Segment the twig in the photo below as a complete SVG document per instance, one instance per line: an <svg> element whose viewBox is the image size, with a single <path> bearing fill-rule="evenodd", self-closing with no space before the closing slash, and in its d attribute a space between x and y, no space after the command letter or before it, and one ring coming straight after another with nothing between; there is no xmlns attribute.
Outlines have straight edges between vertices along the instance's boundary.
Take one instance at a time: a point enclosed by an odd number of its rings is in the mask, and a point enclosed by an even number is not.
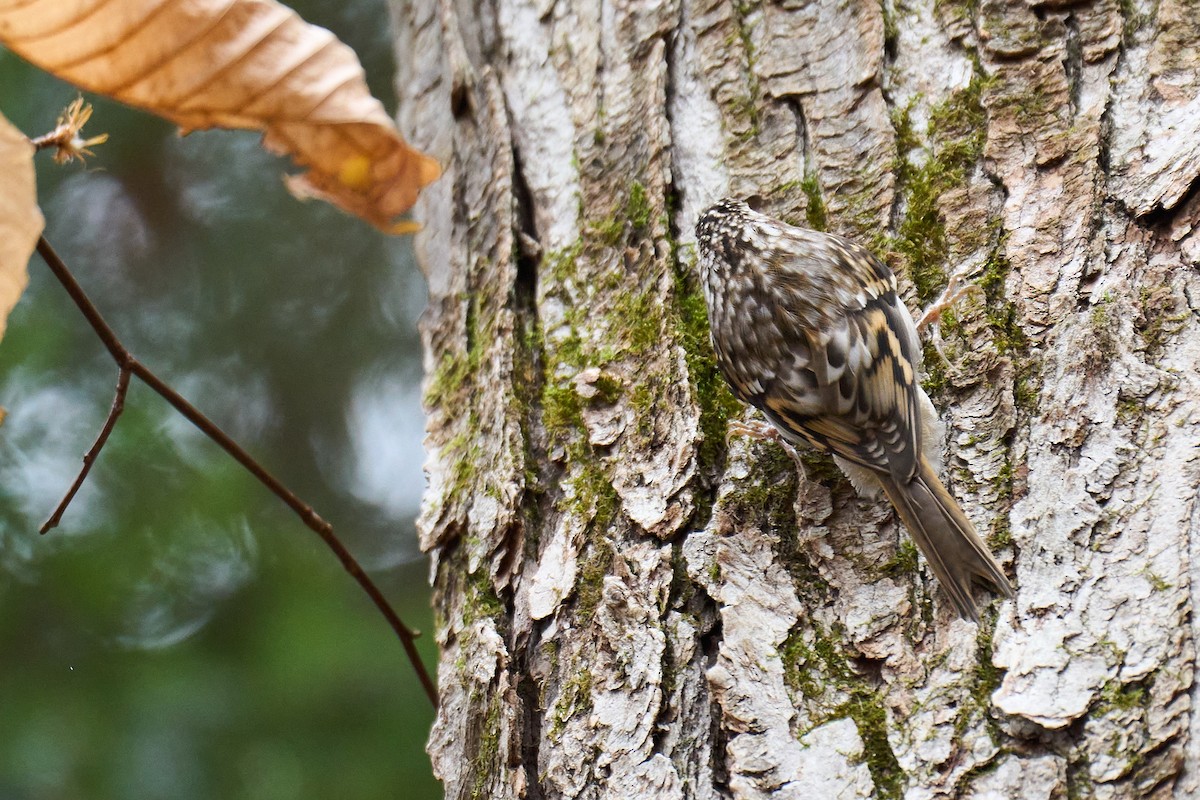
<svg viewBox="0 0 1200 800"><path fill-rule="evenodd" d="M128 373L140 380L164 399L203 433L220 446L297 514L307 527L319 535L384 616L398 637L431 703L437 708L437 693L433 682L420 659L415 646L415 633L405 625L371 579L336 536L331 525L262 466L235 441L173 389L137 360L125 347L82 289L70 271L45 238L40 237L36 249L65 289L124 374ZM110 415L109 420L89 455L95 456L115 421L119 411ZM118 390L119 397L123 397L120 384ZM62 505L64 509L69 495Z"/></svg>
<svg viewBox="0 0 1200 800"><path fill-rule="evenodd" d="M131 371L123 364L119 369L118 379L115 394L109 414L96 440L83 457L83 466L74 482L52 514L40 528L39 533L44 534L58 526L66 509L85 480L102 448L106 442L123 410L130 379Z"/></svg>
<svg viewBox="0 0 1200 800"><path fill-rule="evenodd" d="M92 106L84 102L81 96L76 98L58 118L55 129L43 135L29 140L37 150L55 148L54 159L60 163L65 163L78 159L82 161L85 156L95 155L89 148L106 142L109 136L105 133L85 140L79 135L93 113Z"/></svg>

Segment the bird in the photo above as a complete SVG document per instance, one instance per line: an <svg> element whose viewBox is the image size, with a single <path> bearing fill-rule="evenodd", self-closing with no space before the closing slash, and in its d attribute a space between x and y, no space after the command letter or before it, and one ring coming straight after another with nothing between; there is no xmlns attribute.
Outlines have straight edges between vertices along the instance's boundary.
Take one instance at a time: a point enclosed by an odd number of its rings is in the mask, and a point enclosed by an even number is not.
<svg viewBox="0 0 1200 800"><path fill-rule="evenodd" d="M793 226L758 212L741 200L726 198L700 213L696 226L698 264L717 364L736 397L760 410L784 442L830 453L860 493L885 493L961 618L979 621L972 589L975 582L1009 599L1014 591L1005 573L936 472L942 427L932 402L919 383L922 365L918 329L898 292L894 272L862 245L841 236Z"/></svg>

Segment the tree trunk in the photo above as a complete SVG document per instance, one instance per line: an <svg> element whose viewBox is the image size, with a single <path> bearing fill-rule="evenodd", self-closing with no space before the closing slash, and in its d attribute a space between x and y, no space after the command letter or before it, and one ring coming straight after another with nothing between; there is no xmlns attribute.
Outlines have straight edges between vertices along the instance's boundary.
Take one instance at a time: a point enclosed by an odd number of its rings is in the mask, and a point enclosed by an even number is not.
<svg viewBox="0 0 1200 800"><path fill-rule="evenodd" d="M1193 713L1195 547L1200 546L1200 226L1200 22L1190 0L970 0L734 2L723 0L396 1L402 118L415 143L441 159L447 174L422 197L417 247L431 290L425 322L429 484L419 528L433 564L442 704L428 749L449 798L1187 797L1200 792L1200 715ZM955 272L979 287L942 319L939 354L926 348L927 387L947 420L945 479L1018 585L1016 602L992 603L979 626L956 618L885 501L860 499L828 458L807 454L799 471L777 445L725 434L728 419L746 415L716 374L694 269L693 224L701 208L724 195L761 195L765 213L860 239L896 268L910 309L931 301Z"/></svg>

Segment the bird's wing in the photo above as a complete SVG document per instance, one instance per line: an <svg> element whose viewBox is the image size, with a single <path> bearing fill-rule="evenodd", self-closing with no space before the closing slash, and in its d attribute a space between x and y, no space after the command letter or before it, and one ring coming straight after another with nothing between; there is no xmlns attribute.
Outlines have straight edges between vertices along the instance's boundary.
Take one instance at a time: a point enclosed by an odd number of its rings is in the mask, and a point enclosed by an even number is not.
<svg viewBox="0 0 1200 800"><path fill-rule="evenodd" d="M793 310L803 305L781 297L776 325L795 346L796 355L791 364L782 365L777 379L760 395L760 408L778 427L797 434L817 447L878 472L886 473L902 483L912 479L918 468L921 444L921 424L917 380L920 358L915 324L896 292L894 275L871 256L873 273L849 303L826 302L819 325ZM787 293L786 284L777 284Z"/></svg>

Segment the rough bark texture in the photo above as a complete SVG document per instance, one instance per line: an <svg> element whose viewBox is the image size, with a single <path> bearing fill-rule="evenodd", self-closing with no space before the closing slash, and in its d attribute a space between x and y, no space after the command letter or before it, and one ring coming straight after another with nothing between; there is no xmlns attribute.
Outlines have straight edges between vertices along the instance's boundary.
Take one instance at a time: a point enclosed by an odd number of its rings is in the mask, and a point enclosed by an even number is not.
<svg viewBox="0 0 1200 800"><path fill-rule="evenodd" d="M930 798L1162 798L1200 795L1200 716L1193 709L1200 480L1200 19L1192 0L905 0L795 0L772 5L721 0L410 0L395 9L403 121L414 142L442 160L447 173L421 200L418 249L432 292L425 322L430 485L419 527L433 564L442 704L428 749L449 798ZM942 321L940 358L929 349L927 386L948 421L945 479L1016 580L1017 601L993 605L980 626L954 618L885 502L860 500L827 458L807 455L799 472L775 445L725 435L727 419L743 413L715 375L690 247L696 212L724 194L761 195L766 212L861 239L895 266L913 309L933 298L956 271L980 287Z"/></svg>

